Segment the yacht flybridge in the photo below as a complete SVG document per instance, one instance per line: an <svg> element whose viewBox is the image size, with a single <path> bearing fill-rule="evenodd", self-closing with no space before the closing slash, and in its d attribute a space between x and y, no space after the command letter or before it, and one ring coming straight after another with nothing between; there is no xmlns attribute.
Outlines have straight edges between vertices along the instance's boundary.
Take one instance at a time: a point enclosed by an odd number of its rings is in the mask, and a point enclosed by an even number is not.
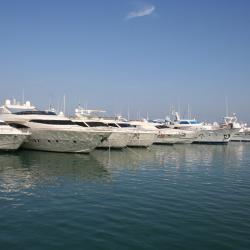
<svg viewBox="0 0 250 250"><path fill-rule="evenodd" d="M14 150L18 149L30 134L28 130L26 129L25 131L20 128L21 129L17 129L14 124L12 125L11 126L4 122L5 121L0 120L0 150Z"/></svg>
<svg viewBox="0 0 250 250"><path fill-rule="evenodd" d="M0 107L0 119L1 119L10 124L14 123L17 124L24 125L30 128L31 134L21 147L35 150L50 151L63 152L86 153L91 151L110 135L110 132L93 130L78 125L66 117L57 115L55 112L49 111L40 111L28 101L24 104L16 103L17 102L11 103L10 100L6 100L5 104Z"/></svg>

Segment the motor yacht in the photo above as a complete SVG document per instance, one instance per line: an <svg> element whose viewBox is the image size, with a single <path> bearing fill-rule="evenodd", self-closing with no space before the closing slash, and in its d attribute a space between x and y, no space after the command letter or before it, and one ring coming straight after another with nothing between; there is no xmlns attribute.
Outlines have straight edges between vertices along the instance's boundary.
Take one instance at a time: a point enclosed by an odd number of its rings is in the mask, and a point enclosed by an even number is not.
<svg viewBox="0 0 250 250"><path fill-rule="evenodd" d="M121 149L127 146L129 141L130 141L131 136L126 130L115 127L112 127L105 123L103 119L98 116L98 113L104 112L105 111L97 110L90 110L84 109L79 106L79 107L75 109L75 115L73 119L73 121L79 125L89 127L93 129L95 129L99 131L107 131L111 133L109 137L108 137L104 140L98 145L98 148L106 148Z"/></svg>
<svg viewBox="0 0 250 250"><path fill-rule="evenodd" d="M137 128L129 123L127 120L120 116L114 117L101 116L100 113L106 113L102 110L90 110L79 108L76 111L76 117L81 117L81 119L91 119L91 121L98 121L103 123L107 125L111 130L112 128L112 133L108 140L103 142L100 146L107 147L117 145L120 147L124 147L125 145L131 147L148 147L154 143L155 133L152 133L152 131L145 129Z"/></svg>
<svg viewBox="0 0 250 250"><path fill-rule="evenodd" d="M222 124L215 123L213 124L206 124L202 122L198 122L197 120L193 119L180 119L180 115L176 112L175 114L175 118L172 124L173 127L177 129L192 130L197 132L197 137L194 141L194 143L213 143L217 144L224 143L228 143L233 135L239 130L238 128L234 127L232 127L236 125L232 123L233 122L226 119L224 119L224 123Z"/></svg>
<svg viewBox="0 0 250 250"><path fill-rule="evenodd" d="M141 120L138 120L130 121L130 124L137 127L138 128L142 128L153 131L156 135L155 137L154 144L182 144L191 143L197 138L197 134L195 131L191 131L178 129L174 129L170 127L164 123L152 122L150 122L145 119Z"/></svg>
<svg viewBox="0 0 250 250"><path fill-rule="evenodd" d="M14 150L18 149L30 134L28 130L25 131L20 129L15 128L15 125L9 125L3 121L1 119L0 122L0 150Z"/></svg>
<svg viewBox="0 0 250 250"><path fill-rule="evenodd" d="M247 124L244 124L239 131L240 132L235 133L232 138L231 141L246 142L250 142L250 128L245 125Z"/></svg>
<svg viewBox="0 0 250 250"><path fill-rule="evenodd" d="M236 131L230 140L233 141L250 142L250 129L248 126L247 128L247 124L239 123L237 119L236 115L234 112L233 116L229 116L224 118L224 123L223 121L222 126L230 127Z"/></svg>
<svg viewBox="0 0 250 250"><path fill-rule="evenodd" d="M95 148L105 139L110 135L110 132L100 132L93 130L87 129L74 123L74 122L62 115L58 115L52 111L43 111L39 110L28 101L23 104L17 103L14 101L12 104L10 100L6 100L4 105L0 107L0 118L8 123L12 123L24 125L30 128L31 134L22 145L23 148L46 151L64 152L87 153L91 151Z"/></svg>
<svg viewBox="0 0 250 250"><path fill-rule="evenodd" d="M128 147L148 147L152 145L155 139L156 135L154 131L143 128L139 128L131 124L125 119L120 116L116 117L110 118L101 118L103 119L102 121L106 123L109 126L117 129L118 128L124 131L130 136L129 140L127 144Z"/></svg>

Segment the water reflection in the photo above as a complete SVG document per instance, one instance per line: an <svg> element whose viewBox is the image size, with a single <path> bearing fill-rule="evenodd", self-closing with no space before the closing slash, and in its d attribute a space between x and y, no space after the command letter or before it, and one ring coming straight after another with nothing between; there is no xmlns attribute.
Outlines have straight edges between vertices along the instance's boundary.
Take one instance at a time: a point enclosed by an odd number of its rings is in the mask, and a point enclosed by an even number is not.
<svg viewBox="0 0 250 250"><path fill-rule="evenodd" d="M186 167L191 169L203 166L214 166L219 165L223 167L238 167L250 148L250 144L233 143L229 145L187 145L165 146L154 146L149 149L126 149L122 151L111 151L99 150L95 151L89 155L74 154L52 153L33 151L21 151L14 153L0 153L0 192L8 193L31 188L38 185L56 184L61 178L67 178L76 181L108 181L112 180L113 171L122 171L125 169L131 170L151 167L155 168L160 167L170 167L179 168Z"/></svg>
<svg viewBox="0 0 250 250"><path fill-rule="evenodd" d="M0 153L0 192L10 193L31 188L33 188L38 185L48 185L52 184L54 185L62 179L65 178L69 178L75 181L90 181L105 178L109 178L109 174L100 162L96 161L94 157L90 155L86 155L55 153L23 150L15 153Z"/></svg>
<svg viewBox="0 0 250 250"><path fill-rule="evenodd" d="M122 168L134 169L153 165L154 167L174 165L177 168L184 166L188 167L209 166L217 165L219 163L226 166L230 165L235 166L239 166L243 158L244 154L246 154L250 148L250 144L235 144L233 143L229 145L186 145L164 146L155 145L149 149L126 149L122 151L111 151L110 154L106 151L95 151L92 155L110 171L113 169Z"/></svg>

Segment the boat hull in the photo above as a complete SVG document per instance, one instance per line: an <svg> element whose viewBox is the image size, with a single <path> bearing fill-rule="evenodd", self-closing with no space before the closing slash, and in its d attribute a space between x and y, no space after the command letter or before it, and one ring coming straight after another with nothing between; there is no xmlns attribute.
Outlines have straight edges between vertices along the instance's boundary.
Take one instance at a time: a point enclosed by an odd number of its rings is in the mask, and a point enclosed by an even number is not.
<svg viewBox="0 0 250 250"><path fill-rule="evenodd" d="M22 148L36 150L45 151L60 152L83 153L88 153L98 146L104 138L102 133L95 132L95 133L90 132L76 131L54 130L56 131L50 130L32 130L32 134L29 136L27 141L23 143Z"/></svg>
<svg viewBox="0 0 250 250"><path fill-rule="evenodd" d="M127 146L132 147L148 147L152 145L155 140L156 135L153 131L152 133L148 132L143 132L137 131L139 132L135 132L131 133L131 136Z"/></svg>
<svg viewBox="0 0 250 250"><path fill-rule="evenodd" d="M129 142L130 138L130 134L123 132L112 132L112 133L107 139L102 141L98 146L98 148L108 148L121 149L125 147L126 147Z"/></svg>
<svg viewBox="0 0 250 250"><path fill-rule="evenodd" d="M16 150L21 146L25 139L26 139L27 135L23 134L0 134L0 150Z"/></svg>
<svg viewBox="0 0 250 250"><path fill-rule="evenodd" d="M250 142L250 133L249 131L247 132L242 131L244 132L239 132L234 135L231 140L231 141L240 142Z"/></svg>
<svg viewBox="0 0 250 250"><path fill-rule="evenodd" d="M154 144L191 144L196 138L197 137L195 132L191 131L185 131L179 132L181 131L170 129L172 130L164 131L160 131L160 132L156 137Z"/></svg>
<svg viewBox="0 0 250 250"><path fill-rule="evenodd" d="M194 143L210 144L227 144L230 140L236 131L232 129L219 129L215 130L202 130L198 131L198 135L197 139L194 140Z"/></svg>

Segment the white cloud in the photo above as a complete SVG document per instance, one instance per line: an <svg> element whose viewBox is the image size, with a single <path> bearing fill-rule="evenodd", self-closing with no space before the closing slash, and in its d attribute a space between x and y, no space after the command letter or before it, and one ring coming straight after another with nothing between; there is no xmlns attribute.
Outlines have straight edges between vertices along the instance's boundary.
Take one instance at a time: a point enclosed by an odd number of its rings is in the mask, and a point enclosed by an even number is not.
<svg viewBox="0 0 250 250"><path fill-rule="evenodd" d="M127 19L138 18L136 17L141 17L145 16L150 15L155 11L155 6L151 5L149 6L145 6L141 9L136 11L131 11L129 14L128 12Z"/></svg>

